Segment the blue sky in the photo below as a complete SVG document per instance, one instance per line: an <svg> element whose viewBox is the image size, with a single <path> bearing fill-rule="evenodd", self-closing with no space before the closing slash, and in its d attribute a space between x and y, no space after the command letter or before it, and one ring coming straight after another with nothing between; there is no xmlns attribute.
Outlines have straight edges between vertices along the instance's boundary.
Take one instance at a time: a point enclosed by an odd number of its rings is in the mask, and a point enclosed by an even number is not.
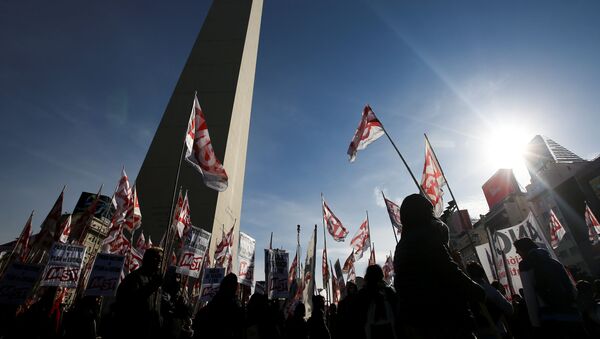
<svg viewBox="0 0 600 339"><path fill-rule="evenodd" d="M345 153L365 104L370 104L420 179L423 163L424 133L428 134L461 207L468 207L473 215L488 212L481 186L499 167L515 166L522 187L529 181L522 165L497 161L497 135L510 145L526 142L536 134L545 134L586 159L600 153L597 136L600 78L600 3L592 1L319 1L265 0L254 93L241 229L258 239L257 277L262 277L262 247L268 244L269 232L274 231L274 246L294 250L296 224L303 225L302 244L304 250L313 224L321 225L320 192L353 235L368 210L379 263L394 245L387 215L378 192L382 189L397 202L416 189L387 139L380 139L359 154L355 163L349 164ZM101 183L109 190L115 185L122 165L134 179L209 6L210 1L144 2L140 1L60 2L0 1L0 110L3 121L0 125L0 188L1 240L8 241L17 236L31 210L35 208L34 226L36 230L64 184L68 184L65 207L70 211L81 191L95 192ZM328 243L330 257L344 259L350 251L348 244L335 244L330 236ZM359 276L366 266L364 258L358 265ZM319 227L319 249L323 246Z"/></svg>

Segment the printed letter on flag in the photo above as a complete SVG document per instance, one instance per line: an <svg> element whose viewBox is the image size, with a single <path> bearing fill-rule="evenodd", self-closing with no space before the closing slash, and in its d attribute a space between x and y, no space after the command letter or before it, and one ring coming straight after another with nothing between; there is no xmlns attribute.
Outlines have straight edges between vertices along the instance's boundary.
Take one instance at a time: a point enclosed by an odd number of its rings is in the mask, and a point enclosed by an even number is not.
<svg viewBox="0 0 600 339"><path fill-rule="evenodd" d="M323 210L323 217L327 226L327 229L335 241L342 242L344 241L346 236L347 236L348 232L344 227L341 222L333 213L328 206L324 200L322 200Z"/></svg>
<svg viewBox="0 0 600 339"><path fill-rule="evenodd" d="M550 227L551 245L553 249L556 249L561 241L565 234L565 231L562 225L556 216L553 210L551 208L550 213L550 219L549 223Z"/></svg>
<svg viewBox="0 0 600 339"><path fill-rule="evenodd" d="M352 238L351 243L355 257L354 260L357 261L361 259L364 253L370 246L370 237L369 230L368 219L366 219L361 225L358 230L355 236Z"/></svg>
<svg viewBox="0 0 600 339"><path fill-rule="evenodd" d="M228 177L222 164L216 157L211 142L205 118L197 98L195 95L192 110L185 139L186 149L185 159L196 169L201 173L205 185L220 192L225 191L228 185Z"/></svg>
<svg viewBox="0 0 600 339"><path fill-rule="evenodd" d="M368 104L363 110L361 120L353 138L350 144L347 152L350 162L354 162L357 151L365 149L368 145L376 140L384 134L384 131L382 125L377 118Z"/></svg>
<svg viewBox="0 0 600 339"><path fill-rule="evenodd" d="M434 212L437 217L441 216L444 207L442 198L443 192L442 188L446 183L439 164L434 154L428 141L426 139L425 156L425 160L421 185L428 198L434 206Z"/></svg>

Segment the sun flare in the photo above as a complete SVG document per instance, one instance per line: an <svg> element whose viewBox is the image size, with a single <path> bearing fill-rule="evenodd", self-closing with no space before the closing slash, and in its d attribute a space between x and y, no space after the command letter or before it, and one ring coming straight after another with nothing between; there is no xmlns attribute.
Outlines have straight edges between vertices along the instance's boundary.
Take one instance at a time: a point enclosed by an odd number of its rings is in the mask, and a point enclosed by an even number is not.
<svg viewBox="0 0 600 339"><path fill-rule="evenodd" d="M524 170L524 156L527 145L533 136L526 128L516 125L498 126L489 131L488 135L484 136L484 150L486 154L489 165L497 169L504 168L509 168L513 169L518 178L520 172Z"/></svg>

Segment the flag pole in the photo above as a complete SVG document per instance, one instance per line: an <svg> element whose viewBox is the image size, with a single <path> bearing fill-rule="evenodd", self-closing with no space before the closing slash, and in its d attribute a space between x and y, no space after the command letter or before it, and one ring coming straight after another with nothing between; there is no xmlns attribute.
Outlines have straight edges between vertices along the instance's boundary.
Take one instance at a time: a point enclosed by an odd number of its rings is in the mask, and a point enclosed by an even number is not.
<svg viewBox="0 0 600 339"><path fill-rule="evenodd" d="M300 270L300 264L301 266L300 260L300 256L299 252L300 248L300 226L298 223L297 228L297 241L296 258L297 266L295 279L299 279L301 277Z"/></svg>
<svg viewBox="0 0 600 339"><path fill-rule="evenodd" d="M431 150L437 164L440 170L445 182L449 192L455 204L457 210L460 223L463 229L465 229L464 221L458 204L443 170L435 152L425 132L424 134L425 138L428 145ZM469 230L467 229L466 231L470 246L471 246L474 253L476 259L481 266L481 262L477 254L476 249Z"/></svg>
<svg viewBox="0 0 600 339"><path fill-rule="evenodd" d="M383 125L383 123L381 123L381 127L384 133L390 142L401 159L406 168L418 189L421 195L426 196L425 193L420 185L416 179L412 171L401 153L395 144Z"/></svg>
<svg viewBox="0 0 600 339"><path fill-rule="evenodd" d="M326 254L326 232L325 227L326 229L325 222L325 217L323 209L323 203L324 199L322 191L321 193L322 221L323 226L324 240L323 238L324 246L324 251ZM326 290L326 304L330 302L329 287L329 282L327 279L326 284L324 287Z"/></svg>
<svg viewBox="0 0 600 339"><path fill-rule="evenodd" d="M316 269L316 255L317 235L317 224L315 224L314 227L314 238L315 240L313 246L313 253L311 266L312 272L311 272L313 279L312 277L313 292L312 290L313 295L315 295L316 289L316 283L314 278Z"/></svg>
<svg viewBox="0 0 600 339"><path fill-rule="evenodd" d="M398 244L397 231L392 223L390 223L393 231L394 236L396 243L397 244ZM384 203L386 204L386 209L387 211L387 207L386 198L384 194L383 190L381 190L381 193L384 199ZM388 209L388 213L389 215L389 211Z"/></svg>
<svg viewBox="0 0 600 339"><path fill-rule="evenodd" d="M370 228L370 224L369 220L368 211L366 211L367 224L367 228L369 235L369 244L371 248L373 244L371 237Z"/></svg>

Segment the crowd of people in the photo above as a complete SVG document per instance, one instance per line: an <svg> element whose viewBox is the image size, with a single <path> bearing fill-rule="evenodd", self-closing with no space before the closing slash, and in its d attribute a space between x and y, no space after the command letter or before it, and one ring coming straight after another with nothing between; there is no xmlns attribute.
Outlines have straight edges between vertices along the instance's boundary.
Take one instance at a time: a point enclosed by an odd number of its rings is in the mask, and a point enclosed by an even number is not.
<svg viewBox="0 0 600 339"><path fill-rule="evenodd" d="M264 294L254 293L244 305L239 300L237 276L232 273L225 276L216 295L205 305L196 311L192 308L182 287L181 278L172 268L163 275L160 268L163 252L159 247L145 251L142 266L125 277L118 289L115 301L101 317L99 298L81 297L70 311L63 314L52 312L53 298L43 296L26 311L15 317L3 312L2 338L170 338L302 339L449 338L600 338L600 280L573 282L564 267L529 238L518 239L513 243L522 259L519 266L523 289L509 297L503 286L496 281L489 281L482 266L475 261L464 265L454 260L448 247L448 227L434 216L432 205L426 198L416 194L407 197L401 205L402 237L396 248L394 258L395 277L393 286L386 285L381 267L375 264L368 267L359 287L356 282L348 281L338 304L328 304L321 295L312 296L309 318L303 302L287 300L269 300Z"/></svg>

